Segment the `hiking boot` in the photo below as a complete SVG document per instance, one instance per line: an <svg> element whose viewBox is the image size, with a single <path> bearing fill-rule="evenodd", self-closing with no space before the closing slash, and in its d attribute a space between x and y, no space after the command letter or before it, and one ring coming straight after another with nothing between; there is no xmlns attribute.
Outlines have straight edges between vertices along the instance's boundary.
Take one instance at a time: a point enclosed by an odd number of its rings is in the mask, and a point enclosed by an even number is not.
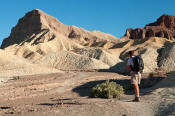
<svg viewBox="0 0 175 116"><path fill-rule="evenodd" d="M140 98L138 97L134 97L136 98L132 101L135 102L140 102Z"/></svg>

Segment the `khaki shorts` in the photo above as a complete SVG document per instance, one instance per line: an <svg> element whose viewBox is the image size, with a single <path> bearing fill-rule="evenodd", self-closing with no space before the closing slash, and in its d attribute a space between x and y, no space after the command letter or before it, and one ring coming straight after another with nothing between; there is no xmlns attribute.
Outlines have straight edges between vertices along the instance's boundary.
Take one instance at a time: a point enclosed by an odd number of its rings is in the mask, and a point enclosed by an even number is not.
<svg viewBox="0 0 175 116"><path fill-rule="evenodd" d="M131 72L131 84L140 84L141 80L141 76L140 72L136 73L137 72Z"/></svg>

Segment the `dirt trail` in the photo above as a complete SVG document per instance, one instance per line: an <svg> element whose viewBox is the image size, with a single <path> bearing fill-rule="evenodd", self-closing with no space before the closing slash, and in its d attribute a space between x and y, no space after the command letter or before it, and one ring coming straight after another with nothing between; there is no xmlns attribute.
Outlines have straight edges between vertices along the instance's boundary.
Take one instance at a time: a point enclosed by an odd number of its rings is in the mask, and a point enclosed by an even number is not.
<svg viewBox="0 0 175 116"><path fill-rule="evenodd" d="M59 73L44 75L25 76L15 80L10 80L4 84L0 88L0 114L4 116L8 115L15 116L36 116L40 115L45 116L53 116L57 115L62 116L106 116L120 116L124 115L131 116L151 116L155 115L155 110L158 111L159 109L158 107L160 103L156 102L162 98L155 93L159 93L157 91L150 95L146 95L142 96L142 102L138 103L131 102L134 96L132 95L123 95L120 100L114 99L96 99L88 98L90 88L96 84L102 82L100 81L110 79L121 80L125 80L129 79L129 77L116 74L116 73L89 72L66 72L64 73ZM174 94L172 94L172 98L174 98Z"/></svg>

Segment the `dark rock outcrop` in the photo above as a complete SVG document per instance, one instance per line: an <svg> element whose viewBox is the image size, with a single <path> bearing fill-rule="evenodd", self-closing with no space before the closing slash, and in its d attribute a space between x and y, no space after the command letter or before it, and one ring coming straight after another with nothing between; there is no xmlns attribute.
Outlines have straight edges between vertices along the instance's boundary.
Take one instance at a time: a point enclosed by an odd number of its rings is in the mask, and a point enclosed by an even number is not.
<svg viewBox="0 0 175 116"><path fill-rule="evenodd" d="M130 28L126 30L125 36L130 39L141 39L147 37L161 37L166 38L170 40L171 40L175 39L175 16L169 15L163 15L159 18L158 18L156 22L151 23L147 25L143 28L132 29Z"/></svg>
<svg viewBox="0 0 175 116"><path fill-rule="evenodd" d="M29 37L34 33L39 32L41 29L40 14L38 10L33 10L33 11L26 14L24 18L19 19L18 24L14 27L12 28L11 33L9 37L3 40L1 47L2 48L4 48L10 45L17 44L21 43L23 41Z"/></svg>

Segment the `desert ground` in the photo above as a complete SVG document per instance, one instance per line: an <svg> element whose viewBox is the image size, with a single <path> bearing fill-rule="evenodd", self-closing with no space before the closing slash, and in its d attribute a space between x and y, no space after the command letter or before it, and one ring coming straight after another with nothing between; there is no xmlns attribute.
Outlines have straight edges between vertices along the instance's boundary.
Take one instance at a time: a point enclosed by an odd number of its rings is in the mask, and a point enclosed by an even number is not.
<svg viewBox="0 0 175 116"><path fill-rule="evenodd" d="M89 98L91 88L97 84L109 79L121 83L129 83L130 77L117 74L118 73L100 72L86 72L68 71L63 72L50 74L41 74L29 76L23 76L15 77L11 78L1 79L0 96L0 112L1 116L64 116L155 116L163 116L168 115L172 116L175 115L175 87L173 83L175 79L172 78L174 74L173 73L166 78L162 80L152 87L148 88L141 89L141 102L132 102L134 95L133 90L127 93L122 95L120 99L109 99L93 98ZM147 78L144 74L142 78Z"/></svg>
<svg viewBox="0 0 175 116"><path fill-rule="evenodd" d="M13 27L9 36L3 40L0 51L0 116L175 116L175 58L175 16L168 15L164 15L157 19L157 21L146 25L144 28L130 29L128 28L125 35L119 39L110 34L105 33L98 31L89 31L82 28L71 25L65 25L57 19L38 9L34 9L26 13L23 17L19 19L15 27ZM134 98L134 91L130 85L130 76L128 76L129 72L125 67L129 57L128 51L134 51L135 55L139 55L143 58L144 66L141 85L140 84L141 102L131 102ZM121 95L120 99L89 98L92 87L107 80L113 81L125 87L125 93ZM158 76L152 74L158 72L164 72L166 77Z"/></svg>

